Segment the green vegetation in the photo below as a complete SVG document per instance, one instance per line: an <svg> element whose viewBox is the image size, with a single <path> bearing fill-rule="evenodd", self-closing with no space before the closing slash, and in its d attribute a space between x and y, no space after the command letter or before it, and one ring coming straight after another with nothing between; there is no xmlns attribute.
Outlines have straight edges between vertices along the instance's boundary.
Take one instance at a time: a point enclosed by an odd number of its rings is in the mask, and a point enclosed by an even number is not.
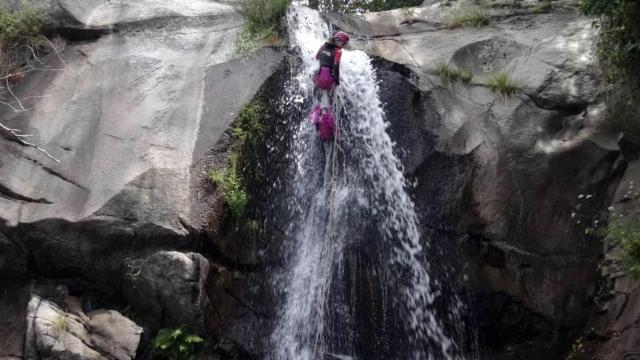
<svg viewBox="0 0 640 360"><path fill-rule="evenodd" d="M231 157L231 165L229 169L217 170L211 170L209 174L209 179L220 188L220 195L227 207L231 216L235 221L239 221L242 217L244 215L249 198L244 187L242 178L238 171L238 162L237 157L234 153Z"/></svg>
<svg viewBox="0 0 640 360"><path fill-rule="evenodd" d="M473 74L471 70L465 69L461 69L457 67L448 65L444 62L440 62L436 67L436 73L439 77L442 83L446 86L453 83L460 82L467 85L470 84L473 79Z"/></svg>
<svg viewBox="0 0 640 360"><path fill-rule="evenodd" d="M601 69L608 80L614 82L626 80L637 81L637 75L640 71L640 0L582 0L580 5L583 12L588 15L599 17L599 19L594 21L595 25L601 28L600 39L598 43L597 54Z"/></svg>
<svg viewBox="0 0 640 360"><path fill-rule="evenodd" d="M264 43L273 44L279 42L279 34L281 31L281 23L285 15L291 0L242 0L240 8L240 12L246 21L245 25L239 35L236 45L237 51L242 52L247 52Z"/></svg>
<svg viewBox="0 0 640 360"><path fill-rule="evenodd" d="M0 9L0 38L5 45L9 45L32 42L38 39L45 23L45 18L43 12L27 6L18 11L11 11L4 9Z"/></svg>
<svg viewBox="0 0 640 360"><path fill-rule="evenodd" d="M59 335L67 330L68 326L66 314L62 313L58 315L57 315L55 319L52 322L52 327L56 335Z"/></svg>
<svg viewBox="0 0 640 360"><path fill-rule="evenodd" d="M631 221L625 218L615 218L609 222L606 231L607 235L606 240L612 243L620 246L621 256L620 260L629 274L635 277L640 277L640 221Z"/></svg>
<svg viewBox="0 0 640 360"><path fill-rule="evenodd" d="M533 13L537 14L546 13L550 12L552 9L552 5L551 0L543 0L541 4L535 7L534 6Z"/></svg>
<svg viewBox="0 0 640 360"><path fill-rule="evenodd" d="M260 139L264 136L266 130L265 126L262 122L262 119L264 111L260 105L254 102L252 102L246 105L235 120L232 129L232 134L234 138L234 151L240 151L248 141L254 141Z"/></svg>
<svg viewBox="0 0 640 360"><path fill-rule="evenodd" d="M18 72L30 62L34 60L38 51L43 45L43 37L40 35L43 29L45 22L45 18L42 12L31 7L26 6L18 11L12 11L0 8L0 77L4 77Z"/></svg>
<svg viewBox="0 0 640 360"><path fill-rule="evenodd" d="M487 82L487 86L494 92L499 94L505 97L513 96L517 92L521 90L520 84L510 78L508 74L504 72L500 72L493 75L489 78Z"/></svg>
<svg viewBox="0 0 640 360"><path fill-rule="evenodd" d="M212 170L209 173L209 179L219 187L221 196L233 220L237 223L240 221L245 213L249 198L245 188L244 180L239 167L242 155L248 145L260 141L264 136L266 129L262 121L264 114L263 108L257 102L252 102L245 106L234 121L231 131L233 142L229 168ZM245 228L251 231L255 227L251 224L245 224Z"/></svg>
<svg viewBox="0 0 640 360"><path fill-rule="evenodd" d="M187 333L185 326L173 329L161 329L151 343L151 354L153 359L158 360L193 360L199 347L204 341L201 337Z"/></svg>
<svg viewBox="0 0 640 360"><path fill-rule="evenodd" d="M448 22L449 28L468 27L475 27L486 26L491 23L491 18L488 10L484 7L468 1L452 11L451 16Z"/></svg>

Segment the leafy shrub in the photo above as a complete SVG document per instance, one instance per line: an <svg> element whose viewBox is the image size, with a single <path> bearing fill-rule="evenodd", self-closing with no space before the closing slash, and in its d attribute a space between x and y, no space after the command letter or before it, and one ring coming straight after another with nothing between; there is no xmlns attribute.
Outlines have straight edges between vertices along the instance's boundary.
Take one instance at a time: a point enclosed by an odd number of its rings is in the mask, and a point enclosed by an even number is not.
<svg viewBox="0 0 640 360"><path fill-rule="evenodd" d="M16 11L12 11L4 9L0 9L0 39L7 45L30 42L38 38L42 31L45 21L44 13L29 6L25 6L20 10Z"/></svg>
<svg viewBox="0 0 640 360"><path fill-rule="evenodd" d="M601 69L608 80L613 82L620 81L626 78L626 74L632 74L635 78L640 70L640 0L582 0L580 6L584 14L600 17L593 23L601 28L600 39L598 43L597 54Z"/></svg>
<svg viewBox="0 0 640 360"><path fill-rule="evenodd" d="M45 22L44 14L42 12L30 7L24 7L18 11L11 11L0 8L0 78L13 74L9 79L12 82L18 81L24 74L19 74L25 65L34 60L39 49L43 44L44 39L40 36Z"/></svg>
<svg viewBox="0 0 640 360"><path fill-rule="evenodd" d="M190 360L194 359L198 348L204 341L201 337L187 333L185 326L182 326L174 329L161 329L151 343L151 354L153 359L162 360Z"/></svg>
<svg viewBox="0 0 640 360"><path fill-rule="evenodd" d="M500 72L493 75L488 79L487 86L494 92L506 97L512 96L521 89L521 86L515 81L511 79L507 73L503 72Z"/></svg>
<svg viewBox="0 0 640 360"><path fill-rule="evenodd" d="M482 6L467 2L452 11L451 16L448 22L449 28L468 27L475 27L486 26L491 23L491 18L489 12Z"/></svg>
<svg viewBox="0 0 640 360"><path fill-rule="evenodd" d="M440 78L442 82L445 86L451 83L460 82L466 84L470 84L473 79L473 74L470 70L466 69L461 69L454 66L450 66L442 61L436 67L436 73Z"/></svg>

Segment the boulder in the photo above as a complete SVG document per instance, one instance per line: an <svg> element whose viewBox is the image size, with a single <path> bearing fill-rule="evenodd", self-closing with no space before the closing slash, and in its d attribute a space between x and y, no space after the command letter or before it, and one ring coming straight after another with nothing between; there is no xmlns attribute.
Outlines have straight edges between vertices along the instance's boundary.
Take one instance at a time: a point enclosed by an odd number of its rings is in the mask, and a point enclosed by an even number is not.
<svg viewBox="0 0 640 360"><path fill-rule="evenodd" d="M210 305L209 299L205 287L209 270L209 263L202 255L194 253L184 253L173 251L161 251L141 259L133 259L128 262L126 271L123 275L124 279L124 285L123 294L143 323L153 331L163 328L172 328L186 325L190 330L201 334L205 333L205 316Z"/></svg>
<svg viewBox="0 0 640 360"><path fill-rule="evenodd" d="M58 359L101 360L130 360L135 358L136 353L142 332L142 328L116 311L108 310L99 310L83 314L66 313L58 305L34 295L28 305L27 314L27 321L24 360Z"/></svg>

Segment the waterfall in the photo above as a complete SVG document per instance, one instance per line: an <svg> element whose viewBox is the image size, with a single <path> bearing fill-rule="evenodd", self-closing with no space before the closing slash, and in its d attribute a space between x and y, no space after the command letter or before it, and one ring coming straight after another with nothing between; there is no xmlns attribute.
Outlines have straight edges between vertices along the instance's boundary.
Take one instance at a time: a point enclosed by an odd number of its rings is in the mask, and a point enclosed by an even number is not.
<svg viewBox="0 0 640 360"><path fill-rule="evenodd" d="M425 248L422 241L414 205L407 192L401 163L393 152L393 143L386 132L385 116L379 97L375 73L369 57L363 51L345 50L341 62L341 84L336 90L334 105L339 131L335 143L321 143L306 117L291 120L296 122L292 145L292 174L290 180L290 209L294 220L288 231L283 251L286 258L285 273L275 277L274 286L280 290L283 298L273 334L271 358L281 360L381 358L428 359L459 359L456 343L445 332L444 327L434 308L434 301L439 294L437 283L430 277ZM298 107L302 115L308 113L313 97L312 76L317 68L316 51L329 36L329 29L317 12L304 6L291 6L287 17L292 47L302 59L288 92L288 103Z"/></svg>

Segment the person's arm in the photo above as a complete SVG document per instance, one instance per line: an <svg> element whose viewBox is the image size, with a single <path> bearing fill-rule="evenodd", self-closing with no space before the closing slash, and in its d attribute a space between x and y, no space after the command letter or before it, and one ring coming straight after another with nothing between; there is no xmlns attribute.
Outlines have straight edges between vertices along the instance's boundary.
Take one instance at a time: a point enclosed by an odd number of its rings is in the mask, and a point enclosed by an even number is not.
<svg viewBox="0 0 640 360"><path fill-rule="evenodd" d="M319 60L320 54L321 50L322 51L324 47L324 45L322 45L317 52L315 57L318 61Z"/></svg>
<svg viewBox="0 0 640 360"><path fill-rule="evenodd" d="M336 85L339 85L340 81L340 69L341 49L337 48L335 52L334 59L334 63L333 70L332 74L336 83Z"/></svg>

